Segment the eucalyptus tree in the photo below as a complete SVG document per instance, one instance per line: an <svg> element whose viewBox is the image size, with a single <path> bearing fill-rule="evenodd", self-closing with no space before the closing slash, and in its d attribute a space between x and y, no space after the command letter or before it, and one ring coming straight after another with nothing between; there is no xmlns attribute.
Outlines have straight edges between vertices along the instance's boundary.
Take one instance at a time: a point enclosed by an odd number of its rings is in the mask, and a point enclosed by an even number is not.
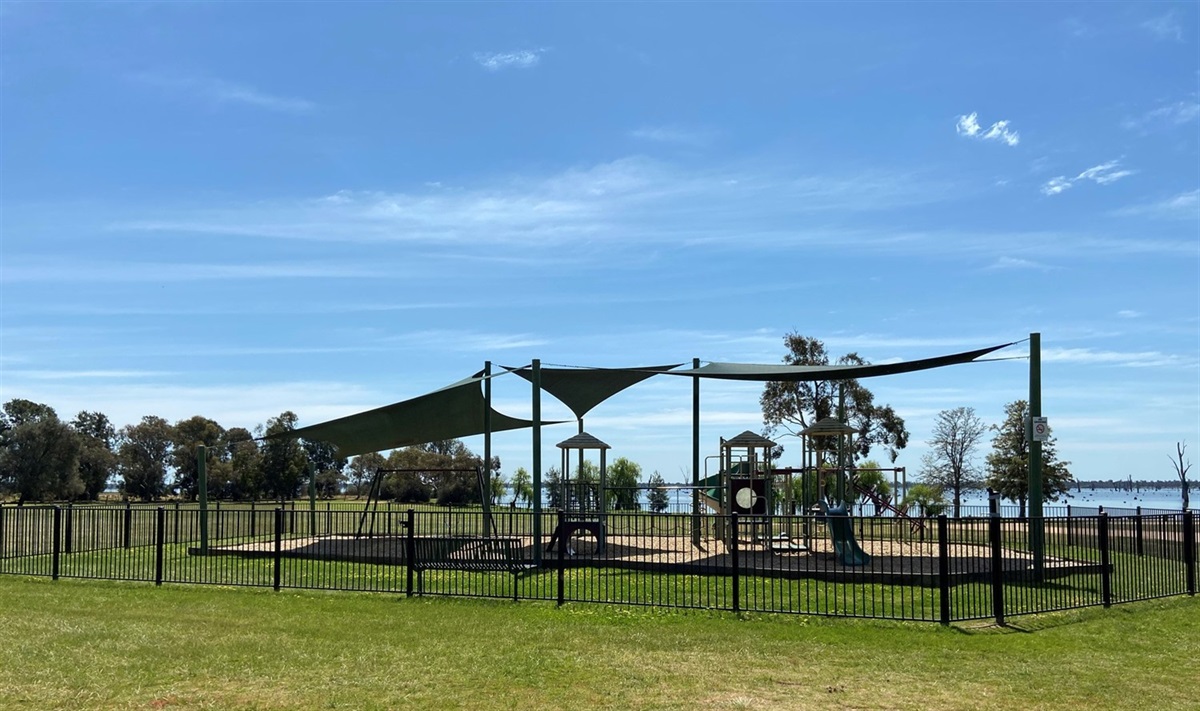
<svg viewBox="0 0 1200 711"><path fill-rule="evenodd" d="M839 415L840 393L845 391L843 421L856 430L853 459L869 457L872 446L880 446L886 450L891 461L895 461L899 451L907 445L909 436L903 419L888 405L876 404L872 392L855 379L840 381L772 381L765 384L760 400L764 422L772 435L781 428L787 435L799 436L800 432L820 420ZM788 365L816 366L839 365L865 365L870 364L856 353L848 353L832 361L822 340L793 332L786 335L784 341L787 350L782 362Z"/></svg>
<svg viewBox="0 0 1200 711"><path fill-rule="evenodd" d="M80 437L79 475L83 486L83 497L90 500L95 500L104 492L117 469L117 458L114 449L118 432L107 416L100 412L80 411L70 424Z"/></svg>
<svg viewBox="0 0 1200 711"><path fill-rule="evenodd" d="M119 445L117 450L118 468L121 478L121 492L128 497L134 497L149 501L161 498L167 491L167 475L172 453L175 434L173 426L161 417L147 415L137 424L124 426L119 433Z"/></svg>
<svg viewBox="0 0 1200 711"><path fill-rule="evenodd" d="M221 448L225 440L225 429L214 420L197 415L190 418L176 422L173 429L171 463L175 473L174 487L182 498L193 500L197 498L199 483L199 468L198 453L200 445L206 447L206 462L223 463L228 460ZM224 480L229 476L224 467L216 467L218 477L209 477ZM212 492L223 487L209 487Z"/></svg>
<svg viewBox="0 0 1200 711"><path fill-rule="evenodd" d="M15 493L22 502L55 499L70 499L83 495L85 488L79 474L79 460L82 447L80 435L67 424L60 421L54 409L47 405L22 399L13 399L6 403L0 413L0 490Z"/></svg>
<svg viewBox="0 0 1200 711"><path fill-rule="evenodd" d="M1026 435L1026 420L1029 415L1028 401L1017 400L1005 405L1005 418L1002 423L991 428L995 435L992 442L992 452L986 456L987 472L986 484L1003 497L1020 505L1019 515L1024 517L1029 491L1029 445ZM1048 428L1046 441L1042 442L1041 454L1042 464L1042 495L1046 501L1055 501L1066 495L1074 480L1069 468L1070 462L1057 460L1056 440Z"/></svg>
<svg viewBox="0 0 1200 711"><path fill-rule="evenodd" d="M939 412L935 420L932 436L928 441L929 448L922 460L922 480L951 493L954 517L960 517L962 492L983 488L984 477L977 461L979 445L988 428L971 407L958 407Z"/></svg>

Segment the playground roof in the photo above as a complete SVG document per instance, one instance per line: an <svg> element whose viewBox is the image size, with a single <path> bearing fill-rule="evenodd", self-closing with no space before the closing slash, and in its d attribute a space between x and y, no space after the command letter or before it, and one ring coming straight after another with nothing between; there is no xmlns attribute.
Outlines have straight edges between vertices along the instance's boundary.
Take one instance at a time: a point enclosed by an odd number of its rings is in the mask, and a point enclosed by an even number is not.
<svg viewBox="0 0 1200 711"><path fill-rule="evenodd" d="M428 394L372 410L274 435L268 438L296 437L333 443L343 457L436 441L531 427L534 421L511 417L488 407L481 391L482 372ZM854 379L912 372L968 362L1013 344L1006 344L938 357L877 365L844 365L810 366L746 364L711 362L702 367L677 370L679 364L626 368L582 368L556 367L540 368L541 388L563 402L578 418L612 395L655 375L669 375L745 381L818 381ZM532 381L532 366L503 369ZM485 422L485 412L490 413L490 422ZM559 422L541 421L542 425Z"/></svg>
<svg viewBox="0 0 1200 711"><path fill-rule="evenodd" d="M581 432L555 445L561 449L611 449L610 445L600 440L594 436L586 432Z"/></svg>

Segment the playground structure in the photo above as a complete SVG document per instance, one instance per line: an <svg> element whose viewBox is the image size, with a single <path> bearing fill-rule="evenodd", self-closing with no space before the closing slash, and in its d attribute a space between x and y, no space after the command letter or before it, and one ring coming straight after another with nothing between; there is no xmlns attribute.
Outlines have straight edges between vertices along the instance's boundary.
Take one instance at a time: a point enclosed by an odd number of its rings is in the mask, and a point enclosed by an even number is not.
<svg viewBox="0 0 1200 711"><path fill-rule="evenodd" d="M541 566L554 547L544 545L548 539L574 553L571 541L586 533L596 539L595 555L602 555L613 540L602 461L598 496L573 497L568 464L570 452L578 452L581 468L584 449L599 448L602 460L608 446L583 432L583 414L616 393L653 376L691 377L693 388L693 506L690 535L693 549L705 550L703 504L716 513L717 540L734 550L740 545L760 546L769 553L811 553L815 547L814 521L825 524L837 560L846 567L868 567L872 556L859 545L845 507L851 492L865 496L911 524L911 532L924 532L924 527L875 493L856 488L850 456L853 433L846 423L827 417L800 434L804 442L802 467L781 469L769 468L771 441L748 432L722 443L718 473L700 479L700 382L705 379L753 381L837 381L898 374L972 362L1012 343L949 355L880 365L799 366L693 362L690 369L680 364L629 368L543 367L537 359L527 366L503 367L495 374L489 361L479 373L427 395L369 411L271 436L312 439L333 443L342 457L476 434L484 435L484 460L490 467L492 434L526 427L532 431L533 505L530 536L533 566ZM577 416L580 434L562 444L565 507L547 538L542 481L541 439L543 426L558 424L541 419L541 393L551 393ZM492 409L491 379L512 372L532 385L532 420L510 417ZM1040 335L1030 334L1030 414L1040 415ZM1030 519L1041 516L1039 447L1031 442ZM1038 576L1044 569L1041 523L1031 525L1030 540ZM483 525L473 534L484 540L498 535L486 510ZM492 474L487 468L478 475L484 503ZM201 528L205 528L202 483Z"/></svg>

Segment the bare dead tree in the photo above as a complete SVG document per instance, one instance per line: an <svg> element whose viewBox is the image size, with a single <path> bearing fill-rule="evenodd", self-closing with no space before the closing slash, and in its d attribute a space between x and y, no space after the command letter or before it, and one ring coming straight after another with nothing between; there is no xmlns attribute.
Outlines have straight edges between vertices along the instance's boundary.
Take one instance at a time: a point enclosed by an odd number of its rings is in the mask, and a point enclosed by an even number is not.
<svg viewBox="0 0 1200 711"><path fill-rule="evenodd" d="M1181 483L1182 507L1185 512L1189 509L1189 489L1188 474L1191 467L1190 459L1185 461L1186 446L1186 442L1177 442L1176 448L1177 450L1176 458L1172 458L1172 464Z"/></svg>

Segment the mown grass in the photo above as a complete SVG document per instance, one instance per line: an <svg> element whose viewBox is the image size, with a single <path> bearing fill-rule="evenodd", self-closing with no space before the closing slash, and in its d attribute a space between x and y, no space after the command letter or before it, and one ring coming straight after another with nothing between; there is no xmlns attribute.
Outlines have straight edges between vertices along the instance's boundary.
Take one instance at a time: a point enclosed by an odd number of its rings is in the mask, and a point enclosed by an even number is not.
<svg viewBox="0 0 1200 711"><path fill-rule="evenodd" d="M585 606L405 598L362 594L236 590L0 577L0 705L6 708L139 709L495 709L823 709L827 708L916 709L1196 708L1196 679L1187 672L1200 650L1200 605L1194 597L1025 618L1016 627L928 625Z"/></svg>

